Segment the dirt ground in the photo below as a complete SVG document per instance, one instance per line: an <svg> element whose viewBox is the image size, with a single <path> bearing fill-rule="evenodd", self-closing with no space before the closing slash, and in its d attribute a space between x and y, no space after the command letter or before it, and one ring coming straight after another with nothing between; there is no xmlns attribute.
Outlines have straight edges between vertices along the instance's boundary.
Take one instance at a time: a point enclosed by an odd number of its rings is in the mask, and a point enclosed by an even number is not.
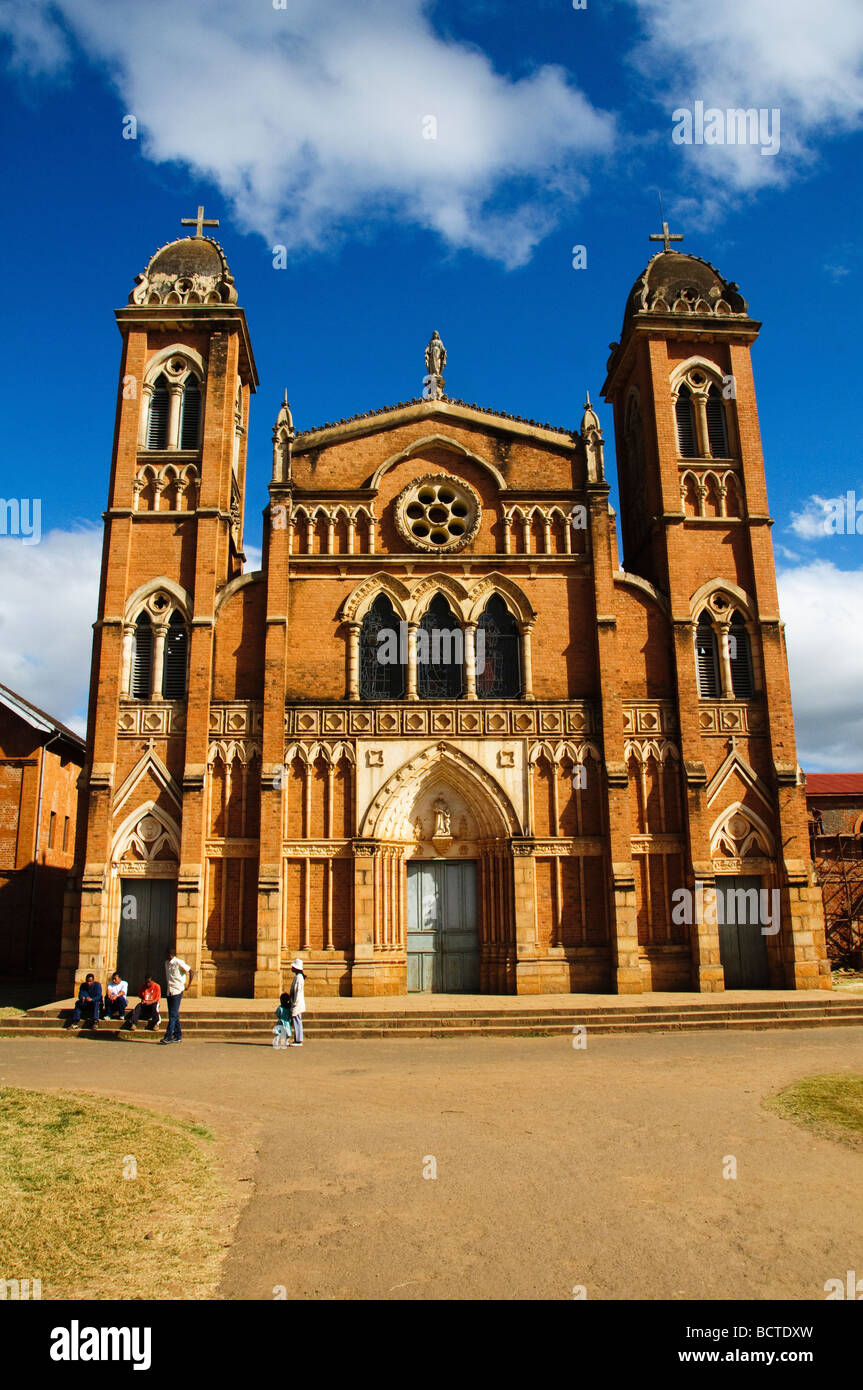
<svg viewBox="0 0 863 1390"><path fill-rule="evenodd" d="M860 1154L766 1112L761 1099L804 1074L863 1070L863 1029L839 1029L598 1037L580 1051L567 1038L323 1041L281 1053L260 1045L187 1042L175 1048L101 1046L97 1043L0 1040L0 1081L116 1095L213 1127L237 1194L237 1228L228 1233L220 1296L227 1299L403 1299L570 1298L582 1286L589 1299L824 1299L824 1281L863 1268L863 1208Z"/></svg>

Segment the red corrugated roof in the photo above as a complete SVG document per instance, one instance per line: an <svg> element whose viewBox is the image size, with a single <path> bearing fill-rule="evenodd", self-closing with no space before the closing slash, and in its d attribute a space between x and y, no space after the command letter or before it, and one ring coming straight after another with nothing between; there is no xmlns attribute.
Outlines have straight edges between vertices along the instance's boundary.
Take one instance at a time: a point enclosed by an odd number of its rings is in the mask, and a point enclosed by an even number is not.
<svg viewBox="0 0 863 1390"><path fill-rule="evenodd" d="M863 774L845 773L824 774L808 773L806 777L806 792L810 795L842 795L863 796Z"/></svg>

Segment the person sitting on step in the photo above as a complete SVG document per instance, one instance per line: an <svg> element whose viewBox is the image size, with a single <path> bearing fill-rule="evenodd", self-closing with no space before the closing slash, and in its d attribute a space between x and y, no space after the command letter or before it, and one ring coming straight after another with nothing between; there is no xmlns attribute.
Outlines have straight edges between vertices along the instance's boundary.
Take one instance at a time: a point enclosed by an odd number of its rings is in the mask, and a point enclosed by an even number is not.
<svg viewBox="0 0 863 1390"><path fill-rule="evenodd" d="M102 987L93 974L88 973L84 982L80 985L78 995L70 1023L71 1027L76 1028L80 1026L82 1011L92 1015L92 1028L97 1029L103 1000Z"/></svg>
<svg viewBox="0 0 863 1390"><path fill-rule="evenodd" d="M159 1002L161 998L161 990L159 985L148 975L145 980L138 1005L130 1012L123 1026L125 1030L131 1031L142 1018L147 1018L147 1031L153 1031L160 1022Z"/></svg>
<svg viewBox="0 0 863 1390"><path fill-rule="evenodd" d="M115 971L112 976L106 988L104 1010L104 1015L106 1019L114 1018L122 1021L125 1017L127 1006L128 983L122 979L119 973Z"/></svg>

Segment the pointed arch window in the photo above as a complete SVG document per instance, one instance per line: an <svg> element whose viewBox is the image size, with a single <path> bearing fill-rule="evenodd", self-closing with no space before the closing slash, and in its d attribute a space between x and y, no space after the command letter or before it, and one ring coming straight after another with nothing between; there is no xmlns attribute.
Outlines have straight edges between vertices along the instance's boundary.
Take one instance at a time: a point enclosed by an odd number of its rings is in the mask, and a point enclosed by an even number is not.
<svg viewBox="0 0 863 1390"><path fill-rule="evenodd" d="M739 612L735 612L731 620L729 636L729 654L732 688L734 696L743 699L751 698L754 693L754 682L752 661L751 642L743 617Z"/></svg>
<svg viewBox="0 0 863 1390"><path fill-rule="evenodd" d="M434 597L420 622L417 637L417 683L419 698L458 698L464 694L464 661L463 632L445 597L439 593Z"/></svg>
<svg viewBox="0 0 863 1390"><path fill-rule="evenodd" d="M131 668L130 693L134 699L150 699L152 692L153 658L153 629L149 617L142 613L137 619L134 630Z"/></svg>
<svg viewBox="0 0 863 1390"><path fill-rule="evenodd" d="M717 458L729 458L729 445L725 404L719 389L715 384L710 387L706 403L706 416L709 450L712 457Z"/></svg>
<svg viewBox="0 0 863 1390"><path fill-rule="evenodd" d="M182 398L180 421L179 446L181 450L193 450L198 448L200 440L201 392L195 375L190 375L186 382Z"/></svg>
<svg viewBox="0 0 863 1390"><path fill-rule="evenodd" d="M405 667L403 660L406 637L402 637L402 626L388 597L384 594L379 594L363 619L360 634L360 698L372 700L401 699L405 692Z"/></svg>
<svg viewBox="0 0 863 1390"><path fill-rule="evenodd" d="M153 450L163 450L167 448L170 410L169 388L166 376L163 372L156 380L150 398L147 437L147 448Z"/></svg>
<svg viewBox="0 0 863 1390"><path fill-rule="evenodd" d="M477 624L476 650L477 664L476 685L478 698L517 698L521 692L520 636L517 624L500 595L494 594L489 600Z"/></svg>
<svg viewBox="0 0 863 1390"><path fill-rule="evenodd" d="M721 691L717 638L709 615L705 612L701 616L696 627L695 644L698 693L701 698L719 698Z"/></svg>
<svg viewBox="0 0 863 1390"><path fill-rule="evenodd" d="M180 613L175 610L169 622L165 642L162 677L162 694L165 699L184 699L186 694L186 680L188 649L188 635L186 626Z"/></svg>

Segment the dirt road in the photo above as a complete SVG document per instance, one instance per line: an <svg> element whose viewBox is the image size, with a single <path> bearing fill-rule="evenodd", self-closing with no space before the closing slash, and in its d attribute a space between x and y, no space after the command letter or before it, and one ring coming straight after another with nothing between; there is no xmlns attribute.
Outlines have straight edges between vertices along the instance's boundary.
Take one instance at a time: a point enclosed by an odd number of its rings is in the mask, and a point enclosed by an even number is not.
<svg viewBox="0 0 863 1390"><path fill-rule="evenodd" d="M240 1191L248 1192L224 1265L221 1296L229 1299L314 1298L569 1298L582 1285L589 1299L824 1299L824 1281L863 1268L861 1154L821 1139L762 1109L762 1098L805 1073L863 1071L863 1030L834 1030L601 1037L579 1051L563 1038L324 1042L281 1053L256 1045L187 1043L175 1048L115 1047L89 1042L0 1041L0 1077L7 1082L113 1094L212 1126ZM722 1176L735 1159L737 1179Z"/></svg>

